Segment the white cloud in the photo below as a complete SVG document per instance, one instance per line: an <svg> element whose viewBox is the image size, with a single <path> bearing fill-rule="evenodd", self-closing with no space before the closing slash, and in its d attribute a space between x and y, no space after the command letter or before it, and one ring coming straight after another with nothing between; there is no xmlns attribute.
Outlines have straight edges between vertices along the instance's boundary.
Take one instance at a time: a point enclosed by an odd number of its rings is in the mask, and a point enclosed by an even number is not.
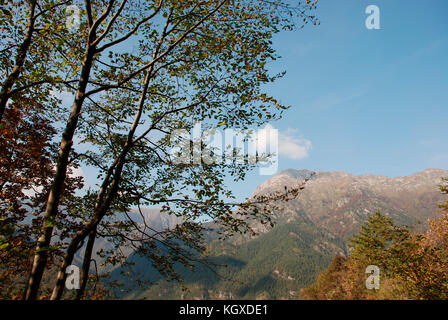
<svg viewBox="0 0 448 320"><path fill-rule="evenodd" d="M299 134L297 129L289 129L284 132L279 132L277 141L270 141L268 137L269 135L269 131L275 128L268 123L265 128L262 129L257 132L257 136L258 144L262 144L266 145L268 150L278 150L278 154L286 157L292 159L298 160L303 159L309 156L309 152L312 147L311 141L305 138Z"/></svg>
<svg viewBox="0 0 448 320"><path fill-rule="evenodd" d="M309 151L312 147L311 141L300 136L297 136L297 130L289 130L285 133L279 133L278 146L279 154L287 157L293 159L298 160L303 159L309 156Z"/></svg>

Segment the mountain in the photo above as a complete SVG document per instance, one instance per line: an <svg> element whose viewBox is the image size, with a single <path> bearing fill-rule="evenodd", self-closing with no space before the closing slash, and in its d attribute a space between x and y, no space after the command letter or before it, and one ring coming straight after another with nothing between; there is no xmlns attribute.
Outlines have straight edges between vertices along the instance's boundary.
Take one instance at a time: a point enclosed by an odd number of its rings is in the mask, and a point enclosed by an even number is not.
<svg viewBox="0 0 448 320"><path fill-rule="evenodd" d="M297 198L281 204L280 209L273 212L276 225L269 229L262 224L253 226L260 234L254 238L243 236L235 237L225 241L211 240L209 252L212 261L221 266L216 269L219 276L203 266L199 265L194 273L179 266L178 271L182 274L189 291L183 292L178 284L164 281L144 258L133 256L129 257L146 279L152 281L153 285L143 288L135 288L126 298L168 299L173 298L214 299L230 299L234 298L251 299L295 299L300 289L312 283L321 270L327 268L333 256L337 253L347 254L347 241L352 234L358 231L368 215L378 210L391 217L399 224L415 225L420 228L424 228L426 219L437 216L440 212L437 205L445 200L438 188L442 177L448 176L448 170L428 169L410 176L392 178L383 176L367 175L358 176L342 172L316 172L313 176L311 171L288 169L267 180L256 188L252 196L269 193L295 186L311 176L304 189ZM112 275L118 275L118 269Z"/></svg>
<svg viewBox="0 0 448 320"><path fill-rule="evenodd" d="M427 169L411 176L391 178L383 176L367 175L358 176L342 172L316 172L308 182L305 188L298 198L285 203L280 211L276 213L276 219L297 219L304 220L327 230L335 236L345 240L358 229L360 224L365 221L367 215L378 210L394 218L397 222L413 224L420 220L424 221L428 218L436 216L439 212L437 204L444 200L437 186L441 183L441 177L448 176L448 171L439 169ZM290 169L282 172L263 183L255 189L254 195L270 190L271 192L298 184L312 173L307 170L299 171Z"/></svg>
<svg viewBox="0 0 448 320"><path fill-rule="evenodd" d="M144 224L151 227L151 230L146 230L147 234L158 232L173 228L173 227L182 222L182 217L178 217L174 215L162 214L159 208L141 208L141 211L134 209L127 214L139 225L140 229L144 229ZM115 267L110 265L106 267L100 265L104 262L105 258L96 253L102 250L108 251L115 247L105 238L100 237L95 240L93 260L94 258L96 260L100 273L110 271ZM82 265L85 247L85 246L78 251L74 258L73 263L76 265ZM121 247L120 249L125 256L132 254L132 249L128 247ZM91 271L95 273L95 266L91 264ZM124 219L124 215L118 218Z"/></svg>

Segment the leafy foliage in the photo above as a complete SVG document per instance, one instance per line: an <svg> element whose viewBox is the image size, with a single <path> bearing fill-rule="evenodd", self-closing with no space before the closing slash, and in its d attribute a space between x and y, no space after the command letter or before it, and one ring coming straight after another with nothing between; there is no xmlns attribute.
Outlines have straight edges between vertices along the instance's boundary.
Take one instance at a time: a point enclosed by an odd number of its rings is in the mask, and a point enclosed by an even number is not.
<svg viewBox="0 0 448 320"><path fill-rule="evenodd" d="M174 165L168 154L173 142L170 138L173 131L180 128L190 130L196 121L201 120L206 128L220 127L245 129L278 119L287 108L264 91L264 87L283 75L269 75L267 65L278 58L272 46L272 37L282 29L293 29L309 22L317 24L317 18L308 13L316 8L316 1L307 1L292 5L279 1L179 1L175 0L44 1L1 2L1 41L5 48L0 52L1 116L9 105L14 113L20 98L40 104L45 124L63 131L58 148L52 144L49 150L45 184L40 194L42 202L31 207L39 218L34 220L41 231L29 240L36 245L25 299L38 298L40 283L54 247L54 235L60 240L68 239L59 248L64 253L51 299L60 299L64 290L65 270L88 236L92 246L96 236L109 237L117 250L102 252L113 265L122 261L118 248L127 245L134 247L153 261L159 272L177 279L174 263L189 265L189 256L182 250L186 246L199 253L203 252L202 226L197 220L207 216L221 225L223 237L250 230L248 221L261 221L266 224L272 223L266 204L269 199L257 199L256 205L226 203L233 196L224 184L225 175L241 181L253 165L226 162L214 165L193 163ZM183 216L185 221L174 229L161 233L156 232L146 225L141 230L128 215L130 208L157 204L167 213ZM75 197L69 191L79 185L70 180L71 168L75 168L78 160L98 172L98 183L81 197ZM66 21L66 6L73 4L81 8L82 19L78 30L72 32L62 22ZM61 105L60 92L74 93L71 109ZM88 274L91 250L86 250L84 275ZM160 255L157 248L161 242L170 254ZM298 190L288 190L293 195L302 189L299 185ZM75 146L87 151L78 154Z"/></svg>
<svg viewBox="0 0 448 320"><path fill-rule="evenodd" d="M0 129L0 188L0 256L2 274L0 283L1 287L0 293L11 297L11 290L18 291L18 280L24 277L30 266L30 258L42 219L38 212L45 203L54 169L54 157L56 146L52 140L57 131L46 118L43 106L22 97L22 99L7 107ZM58 239L51 245L51 258L61 254L60 247L63 241L74 233L79 227L76 215L72 215L67 212L63 212L55 223ZM72 175L78 164L74 161L69 168L69 176L64 187L62 205L67 206L71 204L75 191L83 187L83 179Z"/></svg>
<svg viewBox="0 0 448 320"><path fill-rule="evenodd" d="M329 268L319 276L316 283L301 291L301 296L306 299L444 299L448 299L448 213L439 218L433 219L429 222L429 229L425 232L415 232L406 227L396 227L391 219L378 213L370 217L359 233L353 237L352 242L353 250L348 258L336 256ZM364 271L368 265L377 265L380 269L380 290L366 290L365 281L367 277Z"/></svg>

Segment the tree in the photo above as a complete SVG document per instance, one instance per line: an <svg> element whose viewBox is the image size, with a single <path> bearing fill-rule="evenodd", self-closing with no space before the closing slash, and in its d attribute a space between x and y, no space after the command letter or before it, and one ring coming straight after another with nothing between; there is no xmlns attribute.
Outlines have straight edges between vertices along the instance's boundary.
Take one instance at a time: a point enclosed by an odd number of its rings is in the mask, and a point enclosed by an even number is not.
<svg viewBox="0 0 448 320"><path fill-rule="evenodd" d="M2 119L11 90L18 78L24 65L27 54L30 46L33 33L35 29L34 27L36 16L36 1L29 1L29 7L27 24L24 37L20 44L19 48L18 48L14 66L9 74L5 76L0 93L0 124ZM11 16L11 12L6 8L2 8L0 19L2 21L2 25L8 22L13 23L12 19L5 18L5 16ZM2 62L10 59L2 55ZM6 42L6 46L13 47L14 45ZM2 51L3 54L8 51L7 49ZM3 0L1 5L4 5ZM9 5L16 5L13 3ZM6 26L10 26L7 23Z"/></svg>
<svg viewBox="0 0 448 320"><path fill-rule="evenodd" d="M25 299L36 299L38 290L47 261L47 249L50 243L53 231L53 223L56 219L63 185L66 178L68 164L73 143L73 139L84 100L87 98L87 87L91 78L91 72L98 70L94 64L96 57L100 56L103 51L120 43L136 33L141 25L153 18L161 8L163 1L159 1L158 6L154 3L147 3L147 10L142 9L136 16L131 14L125 16L122 21L117 20L127 2L123 0L120 5L116 5L115 1L111 0L105 5L99 2L85 1L85 8L87 15L87 26L83 25L85 33L81 32L81 37L84 36L85 45L83 47L85 51L82 55L82 64L74 71L79 76L75 92L75 99L68 119L61 140L53 183L48 197L41 234L38 240ZM149 67L144 65L141 70L139 69L127 76L127 80L119 81L118 87L122 85ZM116 35L116 39L100 46L101 42L112 35ZM97 94L105 89L104 88L94 90ZM101 82L97 82L97 86L101 86ZM95 13L99 14L94 17ZM109 21L105 20L109 17Z"/></svg>
<svg viewBox="0 0 448 320"><path fill-rule="evenodd" d="M415 236L415 240L416 245L413 251L408 250L404 252L405 256L410 258L406 269L400 275L407 288L410 293L410 297L414 299L441 299L445 300L448 299L448 219L447 204L440 205L444 213L441 217L435 218L428 221L429 228L424 234ZM442 193L447 194L447 187L445 183L439 186ZM447 178L441 179L446 182Z"/></svg>
<svg viewBox="0 0 448 320"><path fill-rule="evenodd" d="M347 258L341 255L336 255L331 262L327 270L324 270L318 277L315 283L305 288L300 291L300 298L308 300L325 300L340 299L343 294L343 288L344 278L347 272L347 263L346 265Z"/></svg>
<svg viewBox="0 0 448 320"><path fill-rule="evenodd" d="M411 242L403 246L395 254L394 264L391 264L393 276L398 279L406 290L407 296L411 299L427 299L431 300L440 299L444 300L448 298L448 215L444 212L441 217L430 219L428 221L428 228L426 232L413 234L411 238ZM441 192L446 194L446 186L442 184L440 187ZM446 205L441 205L442 210L446 212Z"/></svg>
<svg viewBox="0 0 448 320"><path fill-rule="evenodd" d="M444 194L448 194L448 178L442 178L442 182L443 182L439 187L441 192ZM448 212L448 199L447 202L445 204L441 204L440 207L441 207L443 211Z"/></svg>
<svg viewBox="0 0 448 320"><path fill-rule="evenodd" d="M352 300L369 299L392 299L402 294L401 283L397 284L395 277L398 267L403 266L403 261L399 260L405 248L409 248L411 243L410 232L404 227L396 226L391 218L378 212L369 216L367 221L363 224L360 231L349 240L350 254L348 258L342 257L335 257L330 267L319 276L317 282L311 286L302 290L302 297L308 299L348 299ZM366 268L370 265L374 265L380 268L380 291L366 289Z"/></svg>
<svg viewBox="0 0 448 320"><path fill-rule="evenodd" d="M397 245L402 243L410 237L409 231L401 227L396 226L391 218L383 215L378 210L374 215L370 215L366 223L361 227L361 231L349 240L349 245L352 249L350 256L352 259L356 259L363 262L366 266L371 265L386 266L388 263L384 260L390 258L385 255L385 252L397 250Z"/></svg>
<svg viewBox="0 0 448 320"><path fill-rule="evenodd" d="M13 291L17 289L17 285L25 276L29 268L35 236L42 219L38 214L40 208L45 202L53 172L54 161L53 157L56 146L52 141L56 131L45 115L43 106L24 98L7 107L0 131L1 136L0 145L0 220L1 247L0 258L4 268L1 280L1 294L10 297ZM63 205L67 205L71 196L78 189L82 188L82 178L73 176L73 171L77 166L76 162L70 165L69 171L70 175L64 188L64 196ZM72 217L63 214L57 227L59 240L63 240L71 234L69 230L61 230L69 227ZM59 250L52 250L50 254L52 262L54 257L61 253ZM60 241L53 242L55 248L60 245Z"/></svg>
<svg viewBox="0 0 448 320"><path fill-rule="evenodd" d="M36 299L47 258L47 251L53 231L52 221L57 219L62 186L65 180L75 133L82 114L87 124L95 123L85 135L87 141L95 142L103 153L99 156L86 154L84 158L100 168L103 179L90 216L83 229L72 239L61 267L53 297L58 299L61 295L65 267L86 236L94 233L100 222L114 208L123 206L117 199L128 199L126 205L135 204L138 199L153 203L167 203L165 209L171 211L177 207L178 213L194 219L201 214L220 209L224 204L216 195L229 193L222 188L222 175L211 167L202 166L200 170L187 165L166 171L166 160L160 159L157 150L160 146L147 141L149 133L159 132L164 134L160 142L167 146L169 136L164 129L190 128L192 120L209 118L226 127L233 125L243 128L277 118L283 106L260 90L262 84L271 82L278 77L267 76L266 63L276 59L271 43L272 36L282 28L293 28L295 18L315 22L315 17L307 15L306 11L315 7L314 1L292 7L278 1L219 1L184 2L172 1L111 1L105 3L85 1L86 22L82 21L76 44L83 44L82 64L73 70L78 78L76 87L69 82L64 83L75 92L75 99L62 136L56 166L56 171L46 206L42 230L36 248L26 299ZM135 165L139 165L146 178L153 175L162 183L163 197L143 185L126 184L122 178L134 176ZM178 192L184 202L164 197L174 195L167 187L171 186L165 176L187 186ZM238 231L242 220L227 213L220 216L220 220ZM111 51L129 39L137 40L136 53L130 50ZM212 201L197 201L198 208L192 211L191 201L184 196L189 192ZM229 173L242 178L247 169L229 166ZM83 108L86 100L92 111L85 112ZM144 115L150 125L142 128ZM195 172L193 178L186 176L187 172ZM192 230L196 230L195 224L189 221ZM267 112L270 107L278 114ZM91 131L100 131L96 136ZM173 80L185 81L179 84ZM156 167L149 166L156 161ZM115 142L109 147L108 141Z"/></svg>
<svg viewBox="0 0 448 320"><path fill-rule="evenodd" d="M0 1L1 8L0 15L1 34L0 43L2 49L0 53L0 124L1 124L7 105L14 101L25 97L30 100L37 101L41 104L47 103L46 108L56 108L58 100L51 94L60 88L63 83L70 83L68 76L71 72L67 66L62 69L62 64L67 64L70 53L64 40L64 36L70 32L64 28L65 14L65 7L73 1L62 1L48 0L44 1L34 0L16 0L12 1Z"/></svg>
<svg viewBox="0 0 448 320"><path fill-rule="evenodd" d="M350 254L348 258L336 256L328 269L322 272L319 276L316 283L302 290L301 297L307 299L324 299L337 300L346 299L353 300L376 299L395 299L403 296L402 282L396 280L397 267L402 265L402 261L397 261L404 249L410 242L409 232L406 228L396 226L391 218L384 216L379 211L369 216L367 221L363 224L360 231L349 240ZM367 290L365 283L367 278L366 269L368 265L374 265L380 268L380 290Z"/></svg>
<svg viewBox="0 0 448 320"><path fill-rule="evenodd" d="M376 212L375 216L370 216L360 232L354 236L351 242L353 249L348 259L335 258L331 266L319 276L316 283L302 291L302 298L313 299L396 299L431 300L448 298L448 214L428 221L429 229L424 232L411 231L406 227L396 227L391 219ZM365 271L367 265L377 265L380 269L380 289L376 291L366 289L364 284L366 279Z"/></svg>

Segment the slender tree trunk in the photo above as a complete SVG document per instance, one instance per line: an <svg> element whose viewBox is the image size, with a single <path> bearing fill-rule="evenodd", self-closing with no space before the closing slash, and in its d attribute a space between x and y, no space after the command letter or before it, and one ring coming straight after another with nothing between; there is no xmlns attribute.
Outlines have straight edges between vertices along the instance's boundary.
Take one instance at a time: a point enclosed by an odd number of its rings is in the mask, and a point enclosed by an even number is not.
<svg viewBox="0 0 448 320"><path fill-rule="evenodd" d="M153 68L149 68L145 77L144 86L139 101L138 107L134 121L129 131L127 140L119 157L113 175L113 179L110 183L110 187L108 190L109 180L106 176L96 200L94 213L93 217L85 227L77 233L70 243L63 261L59 269L57 280L51 296L51 300L57 300L61 299L64 290L66 277L66 269L72 262L75 254L79 245L91 232L95 231L99 223L108 211L119 190L119 185L123 168L125 163L127 154L131 150L134 136L136 130L142 115L147 92Z"/></svg>
<svg viewBox="0 0 448 320"><path fill-rule="evenodd" d="M29 18L26 31L25 38L21 44L18 50L17 54L15 58L15 64L13 68L11 73L7 76L2 86L0 93L0 123L1 123L7 103L9 99L9 95L12 88L18 79L23 67L29 48L31 43L32 37L34 30L35 16L36 0L31 0L30 3L29 14Z"/></svg>
<svg viewBox="0 0 448 320"><path fill-rule="evenodd" d="M81 281L79 290L77 290L75 299L78 300L82 299L84 295L86 287L88 280L90 266L93 249L97 233L95 228L89 235L89 238L86 247L83 260L82 273Z"/></svg>
<svg viewBox="0 0 448 320"><path fill-rule="evenodd" d="M53 226L57 217L58 207L66 176L69 157L73 143L73 139L84 99L92 65L95 48L89 46L83 62L83 67L74 103L62 137L57 161L55 177L50 191L46 206L42 230L39 239L38 239L32 267L25 295L25 300L32 300L36 299L45 267L47 262L48 252L53 230Z"/></svg>
<svg viewBox="0 0 448 320"><path fill-rule="evenodd" d="M57 211L67 168L69 154L73 143L72 139L76 128L79 115L85 96L85 92L90 74L97 43L96 34L96 28L107 16L110 12L113 2L109 2L109 6L92 25L89 34L87 54L83 62L83 67L74 105L64 133L60 148L55 177L49 196L45 213L42 233L38 240L36 251L25 297L28 301L36 298L47 259L47 250L50 243L54 221L57 215ZM132 126L128 134L128 138L113 174L114 178L105 200L98 203L100 207L94 210L94 218L87 224L85 228L77 233L67 249L65 258L59 269L57 281L50 299L56 300L61 298L63 292L66 277L65 270L72 261L79 245L97 226L108 210L117 193L126 156L131 148L134 135L142 114L146 94L154 65L150 65L146 75L144 87L140 98L138 110ZM171 50L191 32L227 2L223 0L215 9L184 33L162 56ZM163 39L156 49L155 56L157 56Z"/></svg>
<svg viewBox="0 0 448 320"><path fill-rule="evenodd" d="M67 274L65 273L66 269L72 262L80 243L92 232L96 229L99 223L110 208L110 206L118 191L118 186L120 182L121 173L124 165L124 158L123 156L116 169L112 183L112 186L103 204L99 205L98 210L95 210L94 216L84 228L77 233L68 246L64 259L59 269L57 280L50 299L53 300L60 300L64 291L66 278Z"/></svg>
<svg viewBox="0 0 448 320"><path fill-rule="evenodd" d="M71 242L68 247L63 261L58 273L57 281L54 289L50 299L53 300L59 300L61 297L64 289L66 277L65 271L68 266L72 263L74 255L76 254L79 245L83 239L96 228L97 222L96 224L97 219L93 219L86 227L86 228L78 232Z"/></svg>

